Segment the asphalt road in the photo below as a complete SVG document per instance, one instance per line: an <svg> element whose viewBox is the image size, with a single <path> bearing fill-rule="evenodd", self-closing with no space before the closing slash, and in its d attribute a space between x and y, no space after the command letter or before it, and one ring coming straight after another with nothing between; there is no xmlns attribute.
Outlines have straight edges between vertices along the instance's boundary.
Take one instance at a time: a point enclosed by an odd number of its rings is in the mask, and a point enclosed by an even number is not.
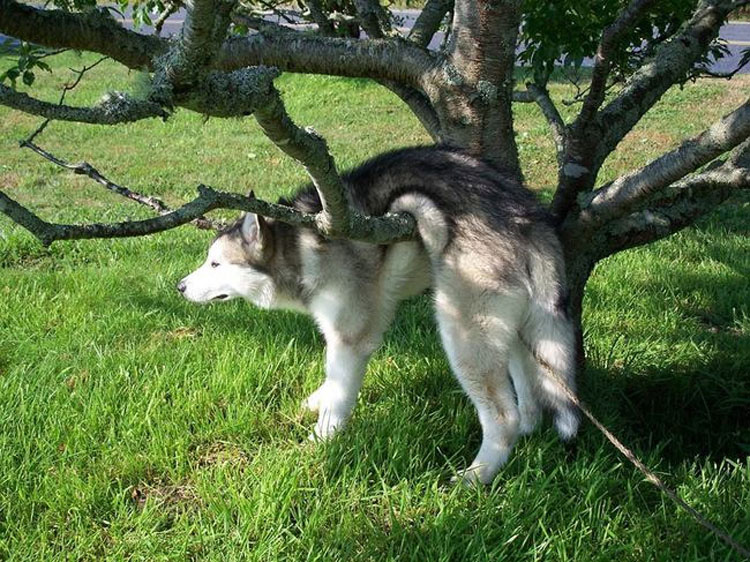
<svg viewBox="0 0 750 562"><path fill-rule="evenodd" d="M726 41L730 54L712 65L711 70L718 72L728 72L734 70L741 59L743 50L750 48L750 22L729 22L720 29L720 37ZM162 29L162 36L167 36L178 33L184 20L184 14L181 10L167 20ZM393 12L402 20L399 30L404 32L411 28L420 10L397 10ZM443 41L443 35L440 31L433 38L429 46L432 49L437 49ZM126 27L133 27L133 21L126 15L121 20ZM750 63L741 69L739 73L750 73ZM139 31L143 33L151 33L152 29L144 26ZM0 43L4 40L6 36L0 35ZM591 61L584 61L584 66L590 65Z"/></svg>

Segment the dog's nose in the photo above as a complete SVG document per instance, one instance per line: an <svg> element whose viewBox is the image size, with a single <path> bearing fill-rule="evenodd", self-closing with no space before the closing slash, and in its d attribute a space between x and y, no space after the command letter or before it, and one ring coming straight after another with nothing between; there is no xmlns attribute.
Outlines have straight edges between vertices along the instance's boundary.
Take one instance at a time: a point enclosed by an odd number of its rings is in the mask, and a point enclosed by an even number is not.
<svg viewBox="0 0 750 562"><path fill-rule="evenodd" d="M184 281L183 282L182 280L177 283L176 288L180 293L184 293L186 289L186 285Z"/></svg>

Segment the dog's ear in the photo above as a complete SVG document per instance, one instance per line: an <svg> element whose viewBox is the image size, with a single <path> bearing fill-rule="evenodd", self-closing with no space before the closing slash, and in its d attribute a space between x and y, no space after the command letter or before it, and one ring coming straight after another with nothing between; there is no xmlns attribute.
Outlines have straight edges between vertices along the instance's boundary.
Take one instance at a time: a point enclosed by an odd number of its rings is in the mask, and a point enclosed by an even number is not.
<svg viewBox="0 0 750 562"><path fill-rule="evenodd" d="M262 248L268 237L268 225L265 218L263 216L248 212L244 215L241 228L242 236L247 243L255 245L258 248Z"/></svg>

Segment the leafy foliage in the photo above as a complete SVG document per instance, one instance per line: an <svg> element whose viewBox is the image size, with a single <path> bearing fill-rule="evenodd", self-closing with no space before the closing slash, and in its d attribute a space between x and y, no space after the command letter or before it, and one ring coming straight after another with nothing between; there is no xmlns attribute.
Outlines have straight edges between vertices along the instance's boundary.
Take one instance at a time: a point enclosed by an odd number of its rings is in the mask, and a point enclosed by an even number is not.
<svg viewBox="0 0 750 562"><path fill-rule="evenodd" d="M51 73L51 68L41 59L53 53L52 51L27 42L20 42L11 38L7 38L0 47L0 56L9 55L16 57L14 64L0 75L0 83L8 81L15 89L19 77L25 85L30 86L34 83L36 76L33 69L40 69Z"/></svg>
<svg viewBox="0 0 750 562"><path fill-rule="evenodd" d="M556 64L561 62L568 68L578 69L586 58L594 57L603 30L614 22L618 14L628 4L629 0L558 0L551 2L544 0L525 0L523 6L524 14L521 35L524 48L518 59L521 64L530 68L536 83L544 85ZM635 70L644 58L652 54L655 47L675 32L690 16L694 8L694 3L683 0L660 0L629 29L612 60L614 77L624 78ZM713 54L719 57L726 53L716 50Z"/></svg>

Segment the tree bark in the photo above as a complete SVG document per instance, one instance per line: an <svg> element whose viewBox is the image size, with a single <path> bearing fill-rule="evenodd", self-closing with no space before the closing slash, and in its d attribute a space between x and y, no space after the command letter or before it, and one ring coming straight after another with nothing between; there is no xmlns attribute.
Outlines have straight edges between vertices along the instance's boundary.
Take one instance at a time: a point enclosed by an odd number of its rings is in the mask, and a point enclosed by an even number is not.
<svg viewBox="0 0 750 562"><path fill-rule="evenodd" d="M520 19L520 0L459 0L455 3L453 24L454 36L449 56L436 80L439 88L428 90L442 123L444 141L466 148L470 152L491 162L501 171L518 180L522 177L514 135L511 105L513 95L515 50Z"/></svg>

